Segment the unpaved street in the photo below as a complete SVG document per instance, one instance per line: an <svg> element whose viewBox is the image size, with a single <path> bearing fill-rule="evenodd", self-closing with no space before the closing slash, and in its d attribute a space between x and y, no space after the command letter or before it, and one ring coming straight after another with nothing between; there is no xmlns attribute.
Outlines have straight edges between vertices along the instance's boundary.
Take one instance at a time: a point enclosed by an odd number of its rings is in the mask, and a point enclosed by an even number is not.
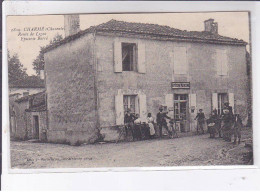
<svg viewBox="0 0 260 194"><path fill-rule="evenodd" d="M159 139L135 142L97 144L91 145L73 146L58 144L50 144L25 142L11 142L11 162L13 168L73 168L104 167L138 167L161 166L183 166L206 165L231 165L248 164L248 160L244 157L249 154L250 149L245 147L245 143L243 142L239 145L235 145L225 142L221 139L209 139L207 134L198 136L185 137L174 139Z"/></svg>

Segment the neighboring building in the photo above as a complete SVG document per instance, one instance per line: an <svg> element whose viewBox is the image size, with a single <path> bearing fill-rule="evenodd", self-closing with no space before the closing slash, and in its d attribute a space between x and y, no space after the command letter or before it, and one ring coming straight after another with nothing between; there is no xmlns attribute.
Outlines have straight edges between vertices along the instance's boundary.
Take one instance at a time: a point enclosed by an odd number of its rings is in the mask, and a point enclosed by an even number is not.
<svg viewBox="0 0 260 194"><path fill-rule="evenodd" d="M18 98L25 96L27 96L33 94L38 93L45 90L44 80L43 79L36 76L28 76L27 78L22 80L9 82L9 98L10 96L14 97L14 96Z"/></svg>
<svg viewBox="0 0 260 194"><path fill-rule="evenodd" d="M248 89L246 59L246 41L222 36L218 34L218 27L212 18L205 22L205 30L201 32L190 32L153 24L131 23L113 20L90 28L68 37L58 43L46 48L44 53L48 119L49 126L47 136L49 142L69 142L73 144L77 142L93 142L98 138L99 130L123 124L125 110L129 108L134 112L140 114L142 121L146 120L148 111L155 117L160 105L165 105L171 110L169 114L179 121L181 131L188 131L195 130L196 124L194 120L199 108L203 108L207 118L214 108L221 114L225 102L229 102L235 113L239 113L244 120L246 120L248 110L247 103Z"/></svg>
<svg viewBox="0 0 260 194"><path fill-rule="evenodd" d="M27 139L35 139L43 141L47 140L46 139L47 123L46 100L45 92L41 92L36 94L25 96L14 101L11 107L10 108L10 126L11 138L16 139L26 140Z"/></svg>

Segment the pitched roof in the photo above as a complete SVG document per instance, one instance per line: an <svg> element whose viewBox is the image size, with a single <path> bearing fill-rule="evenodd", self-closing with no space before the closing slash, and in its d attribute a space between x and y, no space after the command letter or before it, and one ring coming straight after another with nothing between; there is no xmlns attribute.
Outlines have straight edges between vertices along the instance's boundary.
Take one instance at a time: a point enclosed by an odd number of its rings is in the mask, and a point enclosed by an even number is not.
<svg viewBox="0 0 260 194"><path fill-rule="evenodd" d="M41 92L25 96L22 97L17 99L16 101L15 99L15 102L20 103L20 102L29 101L31 99L41 99L37 101L40 101L39 105L42 101L45 101L44 94L45 96L45 91L43 91Z"/></svg>
<svg viewBox="0 0 260 194"><path fill-rule="evenodd" d="M46 52L55 48L62 44L66 43L78 38L84 34L92 32L96 32L103 33L107 32L114 33L119 33L125 35L129 34L136 35L140 35L145 38L155 38L167 40L179 40L183 41L202 42L220 44L244 45L248 44L245 41L219 35L220 34L214 34L210 32L204 31L191 31L181 30L167 26L160 25L156 24L140 23L128 22L113 20L109 21L96 26L93 26L74 35L69 36L57 43L49 46L50 47L45 48L43 52Z"/></svg>
<svg viewBox="0 0 260 194"><path fill-rule="evenodd" d="M36 76L28 76L28 77L24 79L14 80L9 82L9 87L12 88L43 88L45 87L44 82L45 81Z"/></svg>

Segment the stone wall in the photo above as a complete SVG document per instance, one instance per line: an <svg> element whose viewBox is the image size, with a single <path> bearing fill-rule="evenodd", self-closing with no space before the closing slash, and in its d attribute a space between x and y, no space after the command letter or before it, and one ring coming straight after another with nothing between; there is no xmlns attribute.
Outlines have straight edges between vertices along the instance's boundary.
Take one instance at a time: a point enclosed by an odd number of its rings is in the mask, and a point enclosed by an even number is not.
<svg viewBox="0 0 260 194"><path fill-rule="evenodd" d="M27 118L26 114L25 109L28 109L29 103L28 105L28 101L24 101L19 103L15 103L13 104L14 110L14 121L15 125L12 130L11 137L18 140L26 140L27 138Z"/></svg>
<svg viewBox="0 0 260 194"><path fill-rule="evenodd" d="M46 84L47 102L48 118L49 126L47 134L47 138L49 142L75 144L84 142L89 143L95 141L98 134L95 103L96 101L94 89L95 69L93 65L94 58L93 57L94 51L93 42L94 38L91 34L82 36L78 39L62 45L44 54L45 62Z"/></svg>

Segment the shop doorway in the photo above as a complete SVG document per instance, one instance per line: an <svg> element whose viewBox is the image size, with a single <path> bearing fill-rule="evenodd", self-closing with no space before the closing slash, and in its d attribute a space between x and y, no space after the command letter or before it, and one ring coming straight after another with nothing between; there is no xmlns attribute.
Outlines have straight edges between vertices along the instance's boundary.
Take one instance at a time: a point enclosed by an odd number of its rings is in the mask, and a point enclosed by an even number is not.
<svg viewBox="0 0 260 194"><path fill-rule="evenodd" d="M190 131L189 122L189 108L188 102L189 102L188 98L188 94L174 94L174 117L177 122L179 126L180 131L182 132L186 132Z"/></svg>
<svg viewBox="0 0 260 194"><path fill-rule="evenodd" d="M35 139L39 139L39 117L37 116L33 116L34 126L34 137Z"/></svg>

